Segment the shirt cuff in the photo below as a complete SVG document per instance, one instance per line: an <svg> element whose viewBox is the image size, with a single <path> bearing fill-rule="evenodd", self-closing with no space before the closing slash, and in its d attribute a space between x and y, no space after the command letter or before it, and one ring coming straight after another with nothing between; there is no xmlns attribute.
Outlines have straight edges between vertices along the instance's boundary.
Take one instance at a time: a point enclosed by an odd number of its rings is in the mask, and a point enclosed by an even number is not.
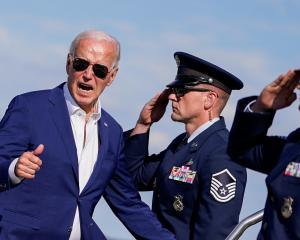
<svg viewBox="0 0 300 240"><path fill-rule="evenodd" d="M21 178L15 175L15 166L19 158L17 158L13 160L10 165L8 170L10 181L11 179L12 184L14 184L15 185L20 183L23 179L24 178Z"/></svg>

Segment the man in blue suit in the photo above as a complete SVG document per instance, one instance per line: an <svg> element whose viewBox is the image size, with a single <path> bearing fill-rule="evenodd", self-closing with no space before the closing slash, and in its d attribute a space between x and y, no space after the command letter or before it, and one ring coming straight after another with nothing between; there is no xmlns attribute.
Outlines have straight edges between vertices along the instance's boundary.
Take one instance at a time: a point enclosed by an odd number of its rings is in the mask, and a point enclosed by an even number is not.
<svg viewBox="0 0 300 240"><path fill-rule="evenodd" d="M201 239L214 240L223 240L233 229L238 222L246 181L246 172L244 168L233 162L227 154L228 131L223 118L220 114L225 106L232 89L241 89L244 85L239 79L226 71L204 60L183 52L178 52L174 54L178 69L175 81L167 85L168 89L161 94L156 95L151 101L146 104L141 113L136 125L126 143L125 149L127 157L127 163L139 190L154 190L152 209L157 215L163 226L175 234L176 239L183 240ZM169 99L172 103L172 113L171 117L173 121L182 122L185 126L185 132L176 137L165 150L158 154L148 155L148 141L150 126L164 115Z"/></svg>
<svg viewBox="0 0 300 240"><path fill-rule="evenodd" d="M282 109L290 106L297 98L295 89L300 87L299 83L300 79L300 70L290 70L285 74L281 75L274 81L266 86L262 91L259 96L253 96L242 99L238 102L235 118L230 133L228 148L230 155L239 163L254 170L267 174L266 183L268 191L268 196L266 201L261 229L257 239L262 240L293 240L300 239L300 133L299 128L292 132L287 137L277 136L267 136L268 128L272 125L276 110Z"/></svg>
<svg viewBox="0 0 300 240"><path fill-rule="evenodd" d="M88 31L80 34L75 38L71 45L66 64L66 69L68 76L68 81L53 89L22 94L12 100L1 122L0 131L0 213L0 240L8 240L57 240L68 239L101 240L106 238L92 219L94 209L102 194L113 211L133 235L138 239L174 239L173 235L163 228L148 207L141 201L126 167L124 160L122 130L118 123L105 111L101 107L100 96L104 89L112 83L117 74L120 55L120 45L116 39L102 32L96 31Z"/></svg>

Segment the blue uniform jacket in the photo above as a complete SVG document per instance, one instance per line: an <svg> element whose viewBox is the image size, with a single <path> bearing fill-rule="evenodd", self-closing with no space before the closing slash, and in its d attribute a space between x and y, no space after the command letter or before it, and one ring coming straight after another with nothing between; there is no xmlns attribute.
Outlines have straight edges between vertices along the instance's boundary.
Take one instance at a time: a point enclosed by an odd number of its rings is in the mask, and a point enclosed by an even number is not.
<svg viewBox="0 0 300 240"><path fill-rule="evenodd" d="M133 174L135 182L139 190L153 190L153 202L152 209L157 215L163 226L175 233L177 239L182 240L192 239L223 240L233 229L238 222L243 199L244 190L246 182L246 173L245 169L232 161L226 153L228 136L228 132L223 118L208 128L189 143L178 149L186 133L180 135L171 142L167 149L156 155L148 156L148 135L144 134L132 136L126 140L125 149L129 171ZM188 176L184 172L185 170L189 171ZM190 180L194 177L193 181Z"/></svg>
<svg viewBox="0 0 300 240"><path fill-rule="evenodd" d="M272 123L275 112L271 112L263 114L257 113L243 112L248 103L257 97L248 97L239 101L229 140L229 152L232 157L241 164L254 170L267 174L266 183L268 191L268 195L265 206L264 215L260 232L258 236L258 240L293 240L300 239L300 129L290 133L288 137L271 136L267 136L267 132Z"/></svg>
<svg viewBox="0 0 300 240"><path fill-rule="evenodd" d="M83 191L79 194L78 175L78 159L69 116L63 93L63 84L52 90L39 91L23 94L14 98L10 104L0 124L0 182L1 186L0 199L0 240L8 240L20 239L25 240L68 240L75 215L76 206L79 207L82 235L83 240L103 240L105 237L92 218L93 211L102 194L113 211L129 230L138 239L174 239L172 235L163 229L147 205L140 201L140 197L127 170L124 159L123 142L123 135L122 130L115 120L102 109L102 116L98 123L99 137L99 154L92 174ZM32 151L41 143L45 145L45 149L41 156L43 164L33 180L23 180L19 185L13 185L9 182L8 173L8 167L12 160L18 157L25 151Z"/></svg>

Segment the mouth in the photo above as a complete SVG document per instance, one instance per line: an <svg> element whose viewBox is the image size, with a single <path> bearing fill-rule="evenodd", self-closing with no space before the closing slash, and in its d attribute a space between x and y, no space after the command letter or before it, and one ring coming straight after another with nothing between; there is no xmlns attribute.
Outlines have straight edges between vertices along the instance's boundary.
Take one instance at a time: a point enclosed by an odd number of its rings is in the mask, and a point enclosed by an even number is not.
<svg viewBox="0 0 300 240"><path fill-rule="evenodd" d="M91 85L83 83L79 83L78 85L78 89L84 91L88 92L93 90L93 87Z"/></svg>
<svg viewBox="0 0 300 240"><path fill-rule="evenodd" d="M173 112L177 110L178 109L173 103L172 105L172 110Z"/></svg>

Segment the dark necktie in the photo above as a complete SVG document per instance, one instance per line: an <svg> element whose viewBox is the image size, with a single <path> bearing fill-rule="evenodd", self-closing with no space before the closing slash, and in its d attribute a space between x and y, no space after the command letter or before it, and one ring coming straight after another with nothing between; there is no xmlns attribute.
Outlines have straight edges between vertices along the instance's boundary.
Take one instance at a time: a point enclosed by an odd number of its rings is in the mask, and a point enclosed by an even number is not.
<svg viewBox="0 0 300 240"><path fill-rule="evenodd" d="M188 143L188 136L186 135L181 141L178 145L176 151L178 151Z"/></svg>

